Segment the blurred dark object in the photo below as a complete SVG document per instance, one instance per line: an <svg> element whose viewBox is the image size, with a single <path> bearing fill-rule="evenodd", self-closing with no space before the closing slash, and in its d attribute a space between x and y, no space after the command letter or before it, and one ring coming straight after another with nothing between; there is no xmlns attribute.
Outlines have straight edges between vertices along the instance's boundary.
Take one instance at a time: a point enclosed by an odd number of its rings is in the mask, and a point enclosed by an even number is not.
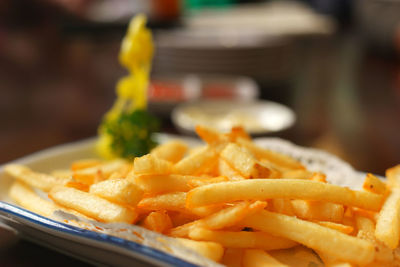
<svg viewBox="0 0 400 267"><path fill-rule="evenodd" d="M191 10L195 10L205 8L219 8L228 7L234 4L238 0L185 0L184 3L186 9Z"/></svg>
<svg viewBox="0 0 400 267"><path fill-rule="evenodd" d="M45 0L49 3L52 4L57 5L61 8L63 8L70 12L74 14L80 15L84 15L89 7L90 7L95 0Z"/></svg>
<svg viewBox="0 0 400 267"><path fill-rule="evenodd" d="M149 87L149 110L155 114L166 119L170 117L172 109L179 104L183 102L205 99L211 100L222 99L235 100L239 99L246 100L251 100L256 99L259 95L259 89L254 80L244 76L222 75L195 75L197 74L183 75L172 74L163 76L154 76Z"/></svg>
<svg viewBox="0 0 400 267"><path fill-rule="evenodd" d="M317 12L323 14L328 15L336 19L338 23L340 29L345 29L349 27L353 20L353 6L354 0L300 0L308 4Z"/></svg>
<svg viewBox="0 0 400 267"><path fill-rule="evenodd" d="M112 0L45 0L50 4L58 6L65 9L72 14L89 21L105 23L113 23L117 22L124 23L128 22L134 14L142 13L148 16L153 21L164 22L176 19L180 16L180 0L120 0L116 1Z"/></svg>
<svg viewBox="0 0 400 267"><path fill-rule="evenodd" d="M400 1L394 0L356 0L355 13L359 30L365 42L374 49L381 52L385 52L390 54L396 51L400 56Z"/></svg>
<svg viewBox="0 0 400 267"><path fill-rule="evenodd" d="M1 256L1 252L7 250L18 242L20 237L17 232L17 231L0 221L0 254Z"/></svg>
<svg viewBox="0 0 400 267"><path fill-rule="evenodd" d="M0 250L1 266L6 267L13 267L17 266L22 267L33 267L38 266L42 267L59 266L90 267L93 265L60 253L54 251L26 240L20 240L18 243L8 249Z"/></svg>
<svg viewBox="0 0 400 267"><path fill-rule="evenodd" d="M109 30L123 32L130 19L136 14L141 13L146 14L149 18L149 23L151 27L166 28L179 24L181 13L181 0L120 0L116 1L110 0L5 0L0 1L0 29L9 28L13 29L22 27L33 28L44 25L48 28L50 24L59 30L78 32L92 35L95 32Z"/></svg>

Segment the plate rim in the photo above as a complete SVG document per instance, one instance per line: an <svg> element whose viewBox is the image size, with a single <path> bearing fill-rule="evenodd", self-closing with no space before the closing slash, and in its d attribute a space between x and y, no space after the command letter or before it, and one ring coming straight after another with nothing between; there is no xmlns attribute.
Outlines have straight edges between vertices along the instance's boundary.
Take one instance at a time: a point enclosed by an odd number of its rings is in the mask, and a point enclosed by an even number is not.
<svg viewBox="0 0 400 267"><path fill-rule="evenodd" d="M16 222L21 224L21 221L27 221L32 225L29 225L37 230L42 230L46 229L52 231L47 233L60 238L67 238L74 241L84 240L86 244L92 243L93 247L100 243L107 246L112 246L116 248L122 248L127 250L131 253L141 256L144 255L150 263L159 265L163 264L167 264L170 266L175 266L194 267L199 266L154 248L133 241L110 235L82 228L77 227L54 220L40 215L15 205L0 200L0 219L8 225L8 220ZM144 260L140 256L139 259ZM93 242L98 243L94 245Z"/></svg>

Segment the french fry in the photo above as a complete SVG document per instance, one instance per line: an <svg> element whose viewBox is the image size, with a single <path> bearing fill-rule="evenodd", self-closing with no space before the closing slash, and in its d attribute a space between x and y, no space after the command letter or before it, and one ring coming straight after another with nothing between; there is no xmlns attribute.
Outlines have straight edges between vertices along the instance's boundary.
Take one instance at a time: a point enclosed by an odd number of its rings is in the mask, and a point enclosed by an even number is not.
<svg viewBox="0 0 400 267"><path fill-rule="evenodd" d="M243 264L243 267L268 267L272 266L277 267L289 267L289 266L282 263L277 260L264 251L259 249L246 249L244 253L242 264Z"/></svg>
<svg viewBox="0 0 400 267"><path fill-rule="evenodd" d="M71 180L73 172L71 170L67 169L59 169L51 172L50 175L55 177L59 179L66 180Z"/></svg>
<svg viewBox="0 0 400 267"><path fill-rule="evenodd" d="M108 180L121 179L125 179L124 174L121 172L119 171L117 171L113 173L108 177ZM100 182L103 180L99 181Z"/></svg>
<svg viewBox="0 0 400 267"><path fill-rule="evenodd" d="M386 175L388 180L388 184L391 189L390 193L387 197L378 216L376 224L375 234L376 238L388 247L394 249L399 245L400 224L399 226L400 221L400 165L398 165L392 168L391 168L386 171Z"/></svg>
<svg viewBox="0 0 400 267"><path fill-rule="evenodd" d="M327 227L331 229L339 231L345 234L351 234L354 230L354 228L348 225L340 224L341 223L336 223L328 221L313 221L316 223L322 226Z"/></svg>
<svg viewBox="0 0 400 267"><path fill-rule="evenodd" d="M207 143L214 146L218 146L217 147L217 150L222 147L226 144L230 142L236 142L237 138L242 138L247 140L251 140L251 138L245 131L243 127L237 126L233 127L230 132L226 133L223 134L217 131L212 128L202 125L198 125L194 128L198 136Z"/></svg>
<svg viewBox="0 0 400 267"><path fill-rule="evenodd" d="M342 224L346 226L348 226L354 229L356 229L356 225L354 217L348 217L344 216L343 219Z"/></svg>
<svg viewBox="0 0 400 267"><path fill-rule="evenodd" d="M110 180L106 180L92 185L91 184L89 192L93 194L118 204L124 204L132 206L136 206L141 199L143 195L143 191L136 185L125 179L114 179Z"/></svg>
<svg viewBox="0 0 400 267"><path fill-rule="evenodd" d="M81 191L88 192L90 187L89 185L84 183L74 181L70 181L65 184L66 187L69 187L77 189Z"/></svg>
<svg viewBox="0 0 400 267"><path fill-rule="evenodd" d="M242 202L232 207L229 207L211 215L208 217L198 221L198 226L204 227L208 229L220 229L235 225L237 222L241 221L244 217L249 216L265 208L268 203L261 201L257 201L253 203L246 202Z"/></svg>
<svg viewBox="0 0 400 267"><path fill-rule="evenodd" d="M167 193L154 196L146 197L141 200L138 205L139 208L145 210L164 210L180 212L185 214L193 219L197 219L200 217L204 217L214 213L220 210L224 206L219 204L188 209L187 210L185 206L186 198L186 192L173 192L171 193Z"/></svg>
<svg viewBox="0 0 400 267"><path fill-rule="evenodd" d="M9 196L19 205L33 212L41 215L47 217L51 217L55 211L60 210L76 215L76 216L89 219L89 218L82 214L73 210L66 209L48 200L42 198L37 194L27 185L19 181L15 181L11 186L9 192Z"/></svg>
<svg viewBox="0 0 400 267"><path fill-rule="evenodd" d="M188 239L180 238L176 238L176 240L184 246L188 248L192 249L201 255L210 259L219 262L222 258L224 253L224 249L223 248L220 244L213 242L199 241L195 241Z"/></svg>
<svg viewBox="0 0 400 267"><path fill-rule="evenodd" d="M172 228L172 222L169 216L165 210L164 211L160 210L161 211L156 211L152 212L145 218L141 224L141 226L142 226L150 230L155 231L160 233L164 233L168 231Z"/></svg>
<svg viewBox="0 0 400 267"><path fill-rule="evenodd" d="M376 238L390 248L394 249L398 246L399 242L400 228L400 187L394 187L387 198L378 216L376 224L376 228L375 232Z"/></svg>
<svg viewBox="0 0 400 267"><path fill-rule="evenodd" d="M168 211L168 213L170 217L172 222L173 228L176 228L183 225L191 222L197 219L198 219L198 217L191 214L184 213L177 211Z"/></svg>
<svg viewBox="0 0 400 267"><path fill-rule="evenodd" d="M95 183L105 180L106 178L103 174L100 169L96 169L96 172L91 172L95 170L91 168L87 168L89 169L85 169L74 172L72 176L74 181L85 184L89 186ZM86 171L86 170L90 170L91 171Z"/></svg>
<svg viewBox="0 0 400 267"><path fill-rule="evenodd" d="M195 130L198 136L208 144L212 146L218 146L222 144L226 144L229 142L229 138L227 134L222 134L219 132L211 128L205 126L199 125L195 126Z"/></svg>
<svg viewBox="0 0 400 267"><path fill-rule="evenodd" d="M107 179L111 174L115 172L120 170L121 168L126 167L127 163L125 160L118 159L112 161L101 164L101 165L83 169L79 170L73 172L73 178L77 181L90 185L99 181Z"/></svg>
<svg viewBox="0 0 400 267"><path fill-rule="evenodd" d="M187 224L180 225L171 229L168 233L169 236L182 238L186 238L189 236L190 230L196 227L197 221L193 221L186 223Z"/></svg>
<svg viewBox="0 0 400 267"><path fill-rule="evenodd" d="M199 153L203 150L206 149L207 145L198 145L200 146L191 147L188 149L187 156L193 155Z"/></svg>
<svg viewBox="0 0 400 267"><path fill-rule="evenodd" d="M223 209L206 217L175 228L171 229L170 235L180 237L187 237L190 231L193 227L203 227L208 229L215 230L226 228L235 225L247 216L250 216L255 213L265 208L266 202L258 201L254 203L242 202L234 206Z"/></svg>
<svg viewBox="0 0 400 267"><path fill-rule="evenodd" d="M400 164L386 170L386 173L387 183L390 188L395 187L400 185Z"/></svg>
<svg viewBox="0 0 400 267"><path fill-rule="evenodd" d="M289 199L285 199L277 198L271 200L272 204L271 206L271 210L276 212L284 214L293 216L295 214L292 203L291 202Z"/></svg>
<svg viewBox="0 0 400 267"><path fill-rule="evenodd" d="M291 202L294 213L297 217L307 220L328 221L340 223L343 219L344 213L344 209L343 205L327 202L316 201L298 200L292 200Z"/></svg>
<svg viewBox="0 0 400 267"><path fill-rule="evenodd" d="M370 211L362 209L351 207L353 208L348 208L352 210L352 215L353 217L360 216L366 217L370 219L375 222L377 222L376 221L378 217L378 213L373 211Z"/></svg>
<svg viewBox="0 0 400 267"><path fill-rule="evenodd" d="M398 263L400 262L400 247L396 248L394 251L393 249L393 254L395 262Z"/></svg>
<svg viewBox="0 0 400 267"><path fill-rule="evenodd" d="M281 169L280 171L279 168L275 167L277 166L273 164L267 160L263 159L259 161L261 164L263 166L269 169L270 171L270 173L268 177L267 178L274 179L280 178L284 177L282 175ZM259 177L261 178L265 178L267 177Z"/></svg>
<svg viewBox="0 0 400 267"><path fill-rule="evenodd" d="M179 191L180 192L185 192L190 190L190 186L188 185L188 181L197 178L193 176L179 175L174 174L166 175L158 174L160 175L136 175L133 182L142 188L146 193L151 194L156 194Z"/></svg>
<svg viewBox="0 0 400 267"><path fill-rule="evenodd" d="M277 250L267 251L270 255L279 261L289 266L304 267L322 267L324 266L320 259L315 252L310 249L303 246L297 246L289 249Z"/></svg>
<svg viewBox="0 0 400 267"><path fill-rule="evenodd" d="M260 162L256 160L256 159L247 149L240 146L234 143L229 143L223 150L220 156L234 169L241 174L244 178L267 178L271 175L271 170Z"/></svg>
<svg viewBox="0 0 400 267"><path fill-rule="evenodd" d="M242 265L241 265L244 252L244 250L242 249L226 248L222 259L222 264L228 267L242 267Z"/></svg>
<svg viewBox="0 0 400 267"><path fill-rule="evenodd" d="M358 230L357 237L367 240L371 242L372 242L375 247L375 261L384 262L393 262L394 258L394 256L392 250L380 242L376 240L375 235L375 226L373 221L369 218L361 216L356 215L356 225Z"/></svg>
<svg viewBox="0 0 400 267"><path fill-rule="evenodd" d="M337 258L330 255L325 254L321 252L318 252L318 254L322 260L325 266L330 267L356 267L356 265L352 264L353 263L343 261Z"/></svg>
<svg viewBox="0 0 400 267"><path fill-rule="evenodd" d="M281 214L269 212L265 210L246 218L242 222L243 225L278 236L290 239L321 252L327 254L337 257L342 260L360 264L366 264L372 262L374 258L374 247L370 242L351 236L347 235L312 222L305 221L297 218Z"/></svg>
<svg viewBox="0 0 400 267"><path fill-rule="evenodd" d="M227 206L224 204L214 204L212 205L197 207L189 209L186 208L186 211L190 213L199 217L205 217L215 213L221 210Z"/></svg>
<svg viewBox="0 0 400 267"><path fill-rule="evenodd" d="M61 185L66 183L71 180L67 178L61 178L41 173L34 172L29 168L25 166L16 164L9 164L4 167L5 173L11 176L20 181L29 185L40 189L46 192L50 191L52 187L56 186L61 184Z"/></svg>
<svg viewBox="0 0 400 267"><path fill-rule="evenodd" d="M356 265L346 262L332 262L334 263L329 263L325 265L328 267L356 267Z"/></svg>
<svg viewBox="0 0 400 267"><path fill-rule="evenodd" d="M168 174L171 172L172 168L172 163L166 160L157 158L157 157L152 154L148 154L141 157L136 157L134 160L134 172L136 175L145 174Z"/></svg>
<svg viewBox="0 0 400 267"><path fill-rule="evenodd" d="M297 161L290 157L270 150L259 147L251 141L244 138L239 138L238 137L237 142L240 146L247 148L256 158L260 160L262 159L266 159L272 163L285 169L305 169L303 165Z"/></svg>
<svg viewBox="0 0 400 267"><path fill-rule="evenodd" d="M375 230L375 225L373 221L369 218L357 215L355 218L356 220L356 224L357 228L359 231L361 230L367 233L369 233L373 235Z"/></svg>
<svg viewBox="0 0 400 267"><path fill-rule="evenodd" d="M102 222L120 222L133 223L136 219L138 215L133 209L129 209L125 207L115 204L97 196L72 188L61 186L56 186L49 192L49 196L53 201L62 206L71 209L73 209L85 215L96 219Z"/></svg>
<svg viewBox="0 0 400 267"><path fill-rule="evenodd" d="M204 185L216 183L229 181L229 179L225 176L219 176L210 178L202 179L192 179L187 182L190 187L193 188Z"/></svg>
<svg viewBox="0 0 400 267"><path fill-rule="evenodd" d="M204 218L180 226L176 228L171 229L170 235L178 237L187 237L190 231L194 227L205 227L209 229L220 229L228 227L234 225L243 219L248 213L247 208L249 208L250 204L249 202L243 202L234 206L223 209Z"/></svg>
<svg viewBox="0 0 400 267"><path fill-rule="evenodd" d="M310 179L311 180L320 182L327 183L326 176L326 175L319 172L316 172L315 174L314 172Z"/></svg>
<svg viewBox="0 0 400 267"><path fill-rule="evenodd" d="M292 170L287 170L282 173L282 178L293 179L310 179L313 177L313 173L309 171L301 169L296 169Z"/></svg>
<svg viewBox="0 0 400 267"><path fill-rule="evenodd" d="M383 262L375 261L367 265L364 266L367 267L388 267L399 266L399 262L398 261L390 262ZM345 267L347 267L346 265Z"/></svg>
<svg viewBox="0 0 400 267"><path fill-rule="evenodd" d="M377 177L374 175L370 173L368 173L364 181L363 185L363 189L373 193L380 194L385 194L387 191L386 184Z"/></svg>
<svg viewBox="0 0 400 267"><path fill-rule="evenodd" d="M172 193L168 193L150 197L146 197L140 200L139 204L138 202L138 207L142 209L149 210L166 210L182 212L185 211L186 192L173 192Z"/></svg>
<svg viewBox="0 0 400 267"><path fill-rule="evenodd" d="M218 163L218 171L219 175L227 177L231 180L241 180L245 179L242 175L228 164L223 158L219 158Z"/></svg>
<svg viewBox="0 0 400 267"><path fill-rule="evenodd" d="M357 237L367 240L373 243L375 247L375 261L381 263L374 266L383 266L383 263L394 263L394 251L386 246L375 238L375 227L374 222L369 218L356 215L356 223L358 230Z"/></svg>
<svg viewBox="0 0 400 267"><path fill-rule="evenodd" d="M210 168L210 165L216 164L217 154L211 146L206 146L184 158L175 164L173 168L173 172L177 174L186 175L194 175L201 174L205 169Z"/></svg>
<svg viewBox="0 0 400 267"><path fill-rule="evenodd" d="M71 165L71 170L74 171L80 170L97 166L101 165L102 162L100 160L96 159L82 159L80 160L74 161Z"/></svg>
<svg viewBox="0 0 400 267"><path fill-rule="evenodd" d="M127 163L121 167L121 168L116 171L112 172L107 178L108 180L119 179L123 179L127 178L128 174L133 173L133 164ZM104 180L104 174L101 180L97 180L93 183Z"/></svg>
<svg viewBox="0 0 400 267"><path fill-rule="evenodd" d="M375 211L379 210L382 204L383 199L382 195L372 193L364 191L356 191L335 185L308 180L292 179L249 179L240 181L224 182L202 186L193 189L188 192L186 204L188 208L205 205L242 200L265 200L271 198L292 198L308 200L317 200L352 206Z"/></svg>
<svg viewBox="0 0 400 267"><path fill-rule="evenodd" d="M251 139L250 135L246 132L244 128L240 126L236 126L232 127L231 131L228 135L232 143L233 142L235 141L239 138L241 138L247 140L251 140Z"/></svg>
<svg viewBox="0 0 400 267"><path fill-rule="evenodd" d="M168 161L172 163L176 163L181 160L187 151L188 147L186 144L178 140L172 140L170 141L165 143L158 146L152 150L150 154L160 159L163 159Z"/></svg>
<svg viewBox="0 0 400 267"><path fill-rule="evenodd" d="M210 230L203 228L198 227L190 229L189 236L192 239L200 241L212 241L220 244L228 248L254 248L266 250L272 250L288 248L298 245L296 242L283 238L273 236L269 234L261 232L251 232L241 231L237 232L227 231L218 231Z"/></svg>
<svg viewBox="0 0 400 267"><path fill-rule="evenodd" d="M58 205L50 201L44 199L40 197L27 185L19 181L15 181L11 186L9 192L9 196L19 205L31 211L46 217L51 217L54 211L61 209Z"/></svg>

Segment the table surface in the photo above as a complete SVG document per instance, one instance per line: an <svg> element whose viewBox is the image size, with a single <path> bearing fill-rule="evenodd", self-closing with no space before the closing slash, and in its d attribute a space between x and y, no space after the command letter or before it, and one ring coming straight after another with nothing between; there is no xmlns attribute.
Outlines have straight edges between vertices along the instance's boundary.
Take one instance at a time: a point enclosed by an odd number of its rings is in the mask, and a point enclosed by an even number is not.
<svg viewBox="0 0 400 267"><path fill-rule="evenodd" d="M2 248L0 251L1 266L7 267L22 266L30 267L39 266L66 266L83 267L92 266L92 265L54 251L36 244L29 241L24 240L20 240L15 244L7 248Z"/></svg>
<svg viewBox="0 0 400 267"><path fill-rule="evenodd" d="M119 48L120 35L110 35L90 38L83 35L73 36L57 36L57 30L48 25L44 28L35 28L23 32L13 31L0 35L2 39L0 53L0 121L2 129L0 133L0 162L3 163L33 152L62 143L74 141L95 135L97 126L102 115L110 106L114 98L113 88L117 79L125 74L116 60ZM338 38L317 44L311 48L312 52L302 66L295 83L279 85L261 85L261 98L278 101L291 107L296 113L298 117L297 123L292 129L275 135L286 138L300 145L321 148L339 156L350 163L358 170L372 172L382 175L386 169L400 162L400 139L397 135L400 131L400 65L397 60L374 54L362 52L358 43L348 38ZM0 248L1 266L87 266L87 264L24 240ZM170 121L164 120L163 129L168 132L176 132Z"/></svg>

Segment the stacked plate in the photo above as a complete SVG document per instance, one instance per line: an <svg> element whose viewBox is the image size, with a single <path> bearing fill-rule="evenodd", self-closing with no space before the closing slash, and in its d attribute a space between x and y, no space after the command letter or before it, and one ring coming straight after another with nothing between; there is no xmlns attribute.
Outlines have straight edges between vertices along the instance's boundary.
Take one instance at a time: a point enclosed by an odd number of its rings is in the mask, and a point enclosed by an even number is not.
<svg viewBox="0 0 400 267"><path fill-rule="evenodd" d="M314 34L325 34L332 31L332 25L325 19L299 4L294 2L280 2L236 7L231 9L223 10L205 10L184 19L184 28L172 31L162 31L155 34L157 47L154 63L154 72L158 74L179 73L212 73L242 75L249 76L259 81L279 81L288 79L295 65L297 51L293 37Z"/></svg>
<svg viewBox="0 0 400 267"><path fill-rule="evenodd" d="M281 37L268 37L260 38L250 35L244 35L233 32L229 35L216 32L210 32L206 34L200 30L191 32L181 30L173 32L158 34L156 41L157 47L154 63L154 73L158 74L175 73L187 74L190 73L212 73L250 76L258 80L262 79L275 80L285 79L291 70L292 61L294 50L291 42Z"/></svg>

